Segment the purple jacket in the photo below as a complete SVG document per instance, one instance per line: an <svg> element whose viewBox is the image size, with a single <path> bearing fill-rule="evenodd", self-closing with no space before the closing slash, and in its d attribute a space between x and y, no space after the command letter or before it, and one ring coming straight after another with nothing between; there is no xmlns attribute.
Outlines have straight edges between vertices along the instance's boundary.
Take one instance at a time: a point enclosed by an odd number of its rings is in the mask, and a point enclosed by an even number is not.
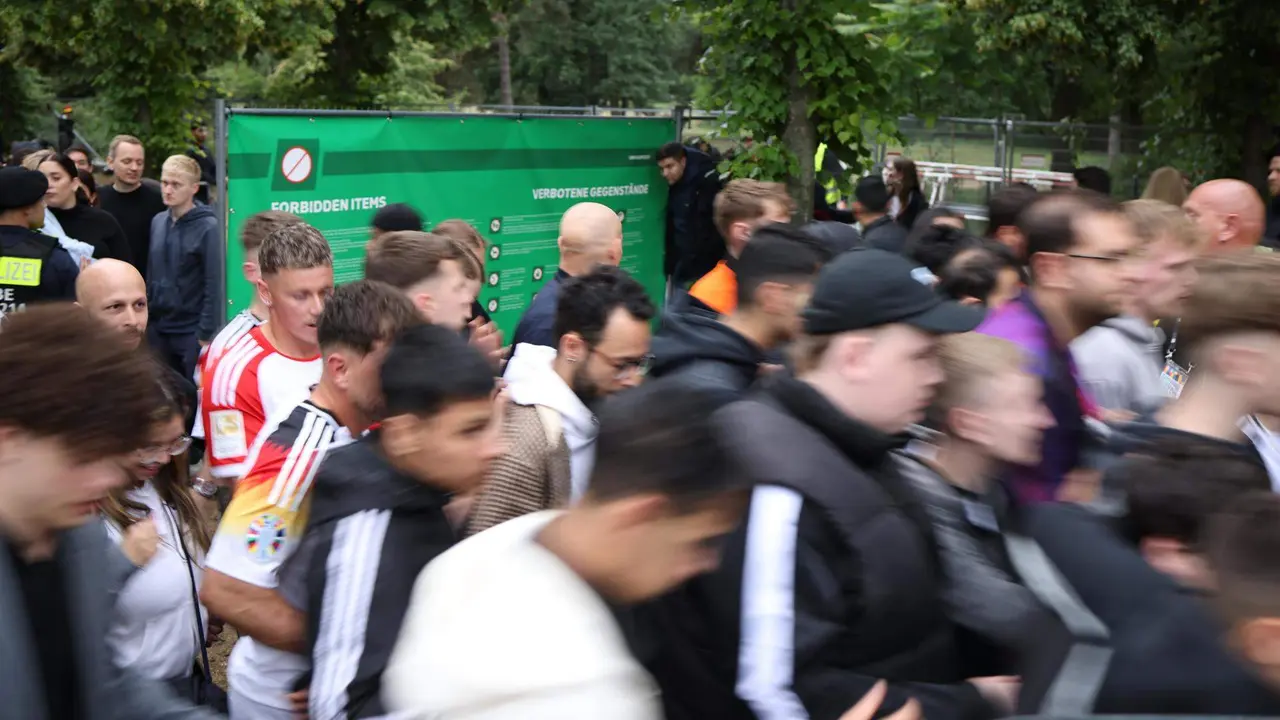
<svg viewBox="0 0 1280 720"><path fill-rule="evenodd" d="M1075 364L1069 349L1054 338L1045 318L1028 293L1024 291L1020 296L995 312L989 314L977 331L1009 340L1024 349L1031 364L1029 369L1044 381L1044 401L1057 423L1044 433L1041 463L1035 467L1013 467L1008 479L1010 488L1017 500L1022 503L1054 501L1059 486L1068 473L1079 466L1087 435L1084 416L1096 414L1093 404L1081 391Z"/></svg>

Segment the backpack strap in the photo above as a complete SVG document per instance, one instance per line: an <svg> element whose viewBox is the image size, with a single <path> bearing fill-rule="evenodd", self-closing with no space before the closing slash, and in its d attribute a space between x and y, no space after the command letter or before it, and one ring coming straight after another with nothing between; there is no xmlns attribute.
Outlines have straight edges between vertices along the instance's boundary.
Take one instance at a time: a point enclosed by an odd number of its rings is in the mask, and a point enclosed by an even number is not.
<svg viewBox="0 0 1280 720"><path fill-rule="evenodd" d="M1025 586L1043 604L1056 614L1073 638L1072 645L1061 667L1046 693L1038 714L1054 717L1080 717L1092 715L1097 696L1105 680L1113 652L1108 628L1079 598L1038 544L1032 539L1012 534L1005 534L1005 545L1011 563Z"/></svg>

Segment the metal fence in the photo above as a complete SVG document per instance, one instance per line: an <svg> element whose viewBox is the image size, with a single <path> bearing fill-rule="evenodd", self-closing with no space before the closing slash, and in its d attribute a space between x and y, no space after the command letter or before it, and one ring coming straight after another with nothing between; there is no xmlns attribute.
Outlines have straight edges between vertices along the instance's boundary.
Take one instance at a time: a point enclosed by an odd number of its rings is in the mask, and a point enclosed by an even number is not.
<svg viewBox="0 0 1280 720"><path fill-rule="evenodd" d="M873 150L872 163L882 164L897 154L920 161L997 169L1007 179L1017 170L1069 172L1077 167L1098 166L1111 173L1114 195L1125 200L1140 195L1155 164L1146 151L1148 141L1154 136L1157 128L1138 126L1033 121L1020 119L943 117L927 120L912 115L898 118L896 135L868 135ZM741 145L737 139L723 134L725 114L693 110L685 115L685 137L705 139L723 153ZM948 197L952 203L984 205L991 186L980 182L960 182L949 188Z"/></svg>

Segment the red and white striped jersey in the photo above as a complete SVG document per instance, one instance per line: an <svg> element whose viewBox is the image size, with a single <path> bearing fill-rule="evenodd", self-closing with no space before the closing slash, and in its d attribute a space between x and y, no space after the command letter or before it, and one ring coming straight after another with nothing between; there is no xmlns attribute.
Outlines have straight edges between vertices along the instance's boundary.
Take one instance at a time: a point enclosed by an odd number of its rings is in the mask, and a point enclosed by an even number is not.
<svg viewBox="0 0 1280 720"><path fill-rule="evenodd" d="M218 332L210 343L201 350L193 379L198 389L203 388L203 377L206 369L231 346L252 330L264 323L248 310L244 310L233 318ZM197 394L197 410L192 433L193 438L206 438L203 415L203 392Z"/></svg>
<svg viewBox="0 0 1280 720"><path fill-rule="evenodd" d="M236 478L244 476L250 448L254 446L261 433L278 423L309 395L312 387L319 382L323 362L319 355L309 358L292 358L277 351L266 338L260 326L244 334L207 365L203 378L201 419L206 430L211 472L217 478Z"/></svg>

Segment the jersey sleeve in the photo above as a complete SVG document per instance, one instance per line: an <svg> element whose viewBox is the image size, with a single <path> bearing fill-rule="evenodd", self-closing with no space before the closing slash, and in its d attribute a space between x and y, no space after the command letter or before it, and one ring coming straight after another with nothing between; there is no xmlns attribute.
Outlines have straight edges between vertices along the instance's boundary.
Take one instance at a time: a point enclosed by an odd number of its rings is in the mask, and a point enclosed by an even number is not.
<svg viewBox="0 0 1280 720"><path fill-rule="evenodd" d="M332 441L333 429L319 424L298 435L291 445L280 444L275 436L267 438L255 449L252 467L239 482L215 534L207 559L207 567L236 579L264 588L275 588L278 584L278 569L294 548L305 528L308 491L319 464Z"/></svg>
<svg viewBox="0 0 1280 720"><path fill-rule="evenodd" d="M217 478L240 478L248 473L249 450L266 424L256 368L239 368L227 363L236 359L235 355L223 355L208 367L202 375L203 386L200 393L200 423L206 439L212 475Z"/></svg>

